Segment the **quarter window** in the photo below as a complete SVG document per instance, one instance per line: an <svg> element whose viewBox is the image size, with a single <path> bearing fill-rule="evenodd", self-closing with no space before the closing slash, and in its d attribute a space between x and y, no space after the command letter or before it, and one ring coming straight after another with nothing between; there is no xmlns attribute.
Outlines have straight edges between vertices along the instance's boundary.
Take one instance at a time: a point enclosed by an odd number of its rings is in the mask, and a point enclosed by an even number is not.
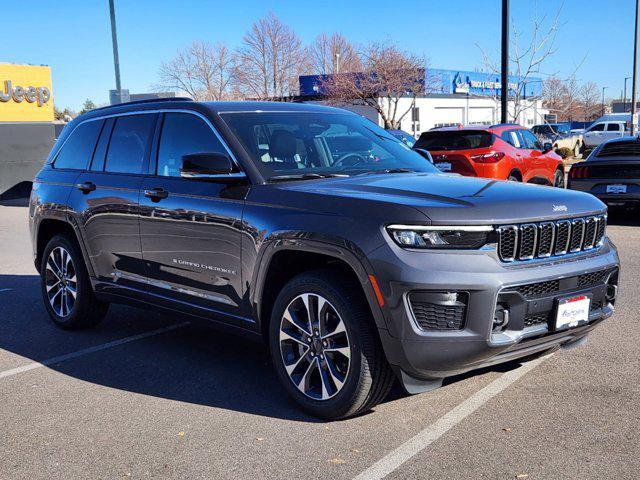
<svg viewBox="0 0 640 480"><path fill-rule="evenodd" d="M534 150L542 150L542 146L535 135L528 130L520 130L520 133L523 139L524 143L523 148Z"/></svg>
<svg viewBox="0 0 640 480"><path fill-rule="evenodd" d="M158 153L157 170L157 175L174 177L179 176L182 156L197 153L215 153L226 154L225 148L210 127L200 118L192 114L184 113L167 113L164 120Z"/></svg>
<svg viewBox="0 0 640 480"><path fill-rule="evenodd" d="M99 133L104 121L98 120L96 121L88 121L79 125L73 131L62 147L55 160L54 164L54 168L65 169L85 169L91 159Z"/></svg>
<svg viewBox="0 0 640 480"><path fill-rule="evenodd" d="M147 146L154 129L156 116L153 114L140 114L138 115L123 116L117 118L112 134L107 153L105 170L108 172L138 174L142 173Z"/></svg>

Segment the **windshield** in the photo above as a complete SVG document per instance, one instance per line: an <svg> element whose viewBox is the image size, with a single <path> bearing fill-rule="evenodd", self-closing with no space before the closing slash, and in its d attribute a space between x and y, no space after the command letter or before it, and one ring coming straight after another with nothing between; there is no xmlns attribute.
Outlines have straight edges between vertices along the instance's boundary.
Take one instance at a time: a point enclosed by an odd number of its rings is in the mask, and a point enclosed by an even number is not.
<svg viewBox="0 0 640 480"><path fill-rule="evenodd" d="M445 150L463 150L483 148L491 146L493 142L493 137L491 133L484 131L455 130L453 131L432 131L423 133L413 147L432 151Z"/></svg>
<svg viewBox="0 0 640 480"><path fill-rule="evenodd" d="M429 161L365 118L350 113L264 112L227 113L220 115L236 135L266 178L311 175L352 175L373 172L396 171L439 172Z"/></svg>

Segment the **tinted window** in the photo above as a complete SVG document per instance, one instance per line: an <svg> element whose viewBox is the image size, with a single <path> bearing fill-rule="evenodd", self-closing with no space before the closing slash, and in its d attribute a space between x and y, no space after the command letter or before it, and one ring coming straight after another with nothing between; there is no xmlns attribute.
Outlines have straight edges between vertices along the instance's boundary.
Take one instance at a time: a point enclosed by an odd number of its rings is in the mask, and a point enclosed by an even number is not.
<svg viewBox="0 0 640 480"><path fill-rule="evenodd" d="M106 165L105 170L109 172L126 173L132 173L137 174L142 173L146 149L155 124L155 115L151 114L144 114L140 115L136 115L117 117L109 145L106 161Z"/></svg>
<svg viewBox="0 0 640 480"><path fill-rule="evenodd" d="M608 131L618 131L622 130L621 125L622 124L614 123L608 123L606 129Z"/></svg>
<svg viewBox="0 0 640 480"><path fill-rule="evenodd" d="M517 148L521 148L522 141L520 136L517 130L510 130L502 133L500 138L506 142Z"/></svg>
<svg viewBox="0 0 640 480"><path fill-rule="evenodd" d="M523 148L535 150L542 150L542 146L535 135L528 130L519 130L521 135L524 143Z"/></svg>
<svg viewBox="0 0 640 480"><path fill-rule="evenodd" d="M422 134L413 147L429 150L461 150L483 148L489 147L494 142L491 133L483 131L430 131Z"/></svg>
<svg viewBox="0 0 640 480"><path fill-rule="evenodd" d="M100 132L103 121L89 121L81 124L72 132L62 147L56 158L54 165L55 168L85 169L91 159L98 136Z"/></svg>
<svg viewBox="0 0 640 480"><path fill-rule="evenodd" d="M602 123L598 123L589 129L588 131L603 131L604 129L604 124Z"/></svg>
<svg viewBox="0 0 640 480"><path fill-rule="evenodd" d="M162 130L162 134L158 153L157 174L163 176L179 176L179 169L181 165L181 159L183 155L197 153L227 153L224 147L210 127L200 118L192 114L180 113L167 113L165 117Z"/></svg>

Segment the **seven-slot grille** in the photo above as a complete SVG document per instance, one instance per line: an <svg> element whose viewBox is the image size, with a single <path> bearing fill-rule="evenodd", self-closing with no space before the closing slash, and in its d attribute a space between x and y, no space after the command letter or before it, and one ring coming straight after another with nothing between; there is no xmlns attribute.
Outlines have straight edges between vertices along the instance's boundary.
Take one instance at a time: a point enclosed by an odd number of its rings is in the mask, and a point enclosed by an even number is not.
<svg viewBox="0 0 640 480"><path fill-rule="evenodd" d="M499 242L498 249L500 257L503 261L510 262L516 260L528 260L536 258L543 258L588 250L600 245L604 238L606 225L606 215L593 216L547 222L530 223L518 225L501 226L497 229Z"/></svg>

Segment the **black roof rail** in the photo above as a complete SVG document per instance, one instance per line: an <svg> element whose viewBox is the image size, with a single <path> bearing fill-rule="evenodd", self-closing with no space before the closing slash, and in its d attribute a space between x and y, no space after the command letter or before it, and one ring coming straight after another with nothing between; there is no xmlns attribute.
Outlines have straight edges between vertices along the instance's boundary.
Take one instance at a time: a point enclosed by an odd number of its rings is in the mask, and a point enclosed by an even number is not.
<svg viewBox="0 0 640 480"><path fill-rule="evenodd" d="M122 106L137 105L150 103L180 101L195 101L191 98L187 97L166 97L162 98L156 98L140 100L133 101L120 103L97 108L90 111L98 111L117 107Z"/></svg>

